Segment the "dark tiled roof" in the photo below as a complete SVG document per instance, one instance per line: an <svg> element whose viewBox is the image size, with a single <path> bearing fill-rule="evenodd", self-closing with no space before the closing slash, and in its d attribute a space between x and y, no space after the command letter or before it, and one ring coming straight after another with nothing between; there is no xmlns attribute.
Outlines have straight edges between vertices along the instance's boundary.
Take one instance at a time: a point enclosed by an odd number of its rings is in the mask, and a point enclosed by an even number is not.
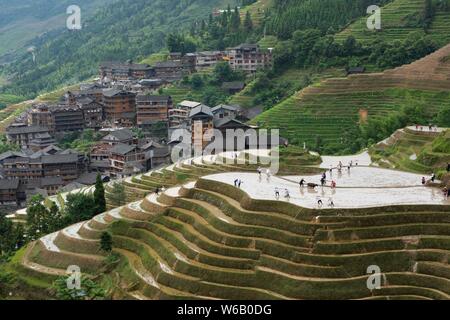
<svg viewBox="0 0 450 320"><path fill-rule="evenodd" d="M104 62L102 63L101 63L100 67L107 68L123 69L140 70L146 70L151 68L152 67L146 64L122 63L124 62Z"/></svg>
<svg viewBox="0 0 450 320"><path fill-rule="evenodd" d="M128 129L120 129L122 130L117 130L109 133L108 135L111 135L117 138L119 141L123 141L132 139L134 136L132 131Z"/></svg>
<svg viewBox="0 0 450 320"><path fill-rule="evenodd" d="M73 163L78 161L78 154L56 154L54 155L42 156L41 159L43 164L58 164L69 163Z"/></svg>
<svg viewBox="0 0 450 320"><path fill-rule="evenodd" d="M61 177L45 177L40 179L40 185L41 187L52 186L62 186L64 183Z"/></svg>
<svg viewBox="0 0 450 320"><path fill-rule="evenodd" d="M94 102L94 100L86 96L82 96L84 97L77 98L76 102L82 105L87 105L93 102Z"/></svg>
<svg viewBox="0 0 450 320"><path fill-rule="evenodd" d="M150 101L161 102L165 102L171 99L171 97L170 96L156 95L139 95L136 97L136 101L139 102L143 101L147 102Z"/></svg>
<svg viewBox="0 0 450 320"><path fill-rule="evenodd" d="M85 185L92 185L96 183L96 181L97 173L93 172L87 173L88 172L81 174L79 178L75 181Z"/></svg>
<svg viewBox="0 0 450 320"><path fill-rule="evenodd" d="M222 85L222 89L225 90L240 90L244 89L245 85L245 83L243 82L236 81L234 82L224 82Z"/></svg>
<svg viewBox="0 0 450 320"><path fill-rule="evenodd" d="M25 126L23 127L8 127L7 129L7 133L10 134L17 134L36 133L40 133L49 132L48 128L37 126Z"/></svg>
<svg viewBox="0 0 450 320"><path fill-rule="evenodd" d="M153 154L155 158L157 158L166 157L170 155L168 147L161 147L163 148L158 148L154 150Z"/></svg>
<svg viewBox="0 0 450 320"><path fill-rule="evenodd" d="M182 63L179 61L163 61L159 62L156 62L155 64L155 68L178 68L182 67Z"/></svg>
<svg viewBox="0 0 450 320"><path fill-rule="evenodd" d="M212 114L211 108L205 105L201 104L190 111L189 117L193 117L202 113L208 116L213 117L213 112Z"/></svg>
<svg viewBox="0 0 450 320"><path fill-rule="evenodd" d="M0 161L13 157L19 157L23 158L27 156L25 154L21 152L12 151L8 151L1 154L0 155Z"/></svg>
<svg viewBox="0 0 450 320"><path fill-rule="evenodd" d="M250 126L242 122L235 119L225 118L223 119L219 119L214 121L214 126L215 128L219 128L225 125L231 123L229 122L233 122L243 127L250 128Z"/></svg>
<svg viewBox="0 0 450 320"><path fill-rule="evenodd" d="M212 112L214 113L222 109L223 109L236 112L240 110L240 107L238 106L234 106L221 104L211 109Z"/></svg>
<svg viewBox="0 0 450 320"><path fill-rule="evenodd" d="M99 161L92 161L90 165L91 168L109 168L110 166L110 164L108 160L103 160Z"/></svg>
<svg viewBox="0 0 450 320"><path fill-rule="evenodd" d="M107 97L113 97L120 94L121 95L134 95L134 93L127 91L119 89L115 89L113 88L111 89L104 89L103 91L103 95Z"/></svg>
<svg viewBox="0 0 450 320"><path fill-rule="evenodd" d="M136 146L134 145L118 144L112 148L111 151L112 154L118 154L125 155L136 149Z"/></svg>
<svg viewBox="0 0 450 320"><path fill-rule="evenodd" d="M259 45L257 44L242 44L238 46L233 49L251 50L254 49L258 49L259 47Z"/></svg>
<svg viewBox="0 0 450 320"><path fill-rule="evenodd" d="M0 181L0 190L10 190L17 189L19 186L19 180L17 179L7 180L3 179L1 180Z"/></svg>

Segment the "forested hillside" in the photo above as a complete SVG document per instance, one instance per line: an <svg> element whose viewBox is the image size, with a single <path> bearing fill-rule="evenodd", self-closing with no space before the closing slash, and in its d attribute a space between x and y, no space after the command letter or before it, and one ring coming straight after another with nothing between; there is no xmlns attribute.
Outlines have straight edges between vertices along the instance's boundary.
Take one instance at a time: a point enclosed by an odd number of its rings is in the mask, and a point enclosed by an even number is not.
<svg viewBox="0 0 450 320"><path fill-rule="evenodd" d="M202 17L206 17L217 7L226 7L227 3L236 4L235 0L122 0L99 10L93 17L83 20L83 30L72 32L66 30L56 33L51 33L34 40L32 44L36 46L36 63L34 63L30 54L26 52L14 63L6 67L5 72L14 76L12 85L4 87L4 91L23 96L32 97L38 93L47 91L63 84L74 82L85 79L95 74L100 61L116 59L120 60L131 59L138 60L165 47L167 32L185 28L193 21Z"/></svg>
<svg viewBox="0 0 450 320"><path fill-rule="evenodd" d="M309 28L315 28L327 33L332 34L343 28L353 19L365 15L368 6L373 5L383 5L393 0L319 0L273 0L274 4L271 15L267 22L267 31L272 34L284 39L291 37L294 31Z"/></svg>
<svg viewBox="0 0 450 320"><path fill-rule="evenodd" d="M0 63L11 61L15 57L19 50L25 51L24 46L35 37L47 32L63 28L66 26L66 11L69 6L75 4L73 0L0 0ZM97 8L111 3L115 0L79 0L75 2L81 9L84 18L91 17Z"/></svg>

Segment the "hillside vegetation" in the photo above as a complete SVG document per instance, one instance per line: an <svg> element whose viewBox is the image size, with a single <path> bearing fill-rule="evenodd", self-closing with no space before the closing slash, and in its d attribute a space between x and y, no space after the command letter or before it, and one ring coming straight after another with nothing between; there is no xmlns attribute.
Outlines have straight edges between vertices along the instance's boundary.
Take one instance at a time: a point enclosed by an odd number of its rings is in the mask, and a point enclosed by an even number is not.
<svg viewBox="0 0 450 320"><path fill-rule="evenodd" d="M370 148L370 153L374 162L383 167L392 168L421 173L428 175L435 173L440 177L447 173L445 169L450 160L450 129L442 133L429 132L426 126L422 131L417 131L406 128L398 130L389 138L384 141L377 144Z"/></svg>
<svg viewBox="0 0 450 320"><path fill-rule="evenodd" d="M127 202L144 197L137 201L106 212L88 221L77 224L37 240L18 252L0 271L4 278L6 287L15 286L15 294L26 298L52 297L57 279L64 279L66 267L75 264L80 266L86 276L95 279L107 293L106 297L116 299L363 299L449 299L448 248L449 206L392 206L379 208L318 210L301 208L287 202L252 199L240 189L200 176L225 171L254 171L255 167L247 167L235 164L212 164L204 158L177 164L123 181L127 190ZM370 291L367 286L367 267L371 265L378 265L384 274L380 289ZM283 151L283 155L306 166L318 160L297 149ZM112 253L103 251L105 232L112 238ZM161 182L167 186L178 185L158 194L152 192ZM195 184L186 181L197 180Z"/></svg>
<svg viewBox="0 0 450 320"><path fill-rule="evenodd" d="M10 93L29 97L33 97L38 93L52 90L56 87L66 84L75 83L90 77L97 72L99 63L106 60L123 60L132 59L136 61L141 60L153 52L158 52L165 47L167 33L184 28L200 17L204 17L212 12L213 8L225 6L235 0L191 0L187 1L169 0L126 0L117 2L98 11L93 17L83 20L84 28L78 32L62 31L45 35L31 42L36 48L37 61L34 65L30 53L25 53L13 64L5 68L4 72L13 76L11 85L5 86L2 90Z"/></svg>
<svg viewBox="0 0 450 320"><path fill-rule="evenodd" d="M368 30L366 17L359 19L354 23L349 26L343 31L337 34L337 39L344 40L351 35L361 42L367 42L379 39L391 41L402 40L406 39L411 32L426 32L443 45L450 42L450 26L449 22L450 16L450 10L449 1L445 0L441 1L433 1L434 5L433 9L427 14L426 0L394 0L382 8L381 15L381 24L382 30Z"/></svg>
<svg viewBox="0 0 450 320"><path fill-rule="evenodd" d="M0 44L0 62L9 62L15 59L16 56L22 54L19 51L25 52L25 45L30 41L44 33L66 28L66 11L69 6L75 3L70 0L16 0L12 1L6 0L0 0ZM76 3L82 11L82 19L91 17L93 13L98 8L112 3L115 0L78 0Z"/></svg>
<svg viewBox="0 0 450 320"><path fill-rule="evenodd" d="M424 123L435 120L439 111L449 108L450 94L450 64L447 58L450 54L450 44L442 49L414 63L381 73L358 75L353 75L346 78L332 78L316 84L305 89L256 118L253 122L269 127L282 129L282 134L299 144L306 142L308 146L328 153L339 152L353 152L365 146L367 142L371 143L385 138L397 129L402 127L408 123L420 122ZM363 109L368 111L368 118L360 119L360 113Z"/></svg>

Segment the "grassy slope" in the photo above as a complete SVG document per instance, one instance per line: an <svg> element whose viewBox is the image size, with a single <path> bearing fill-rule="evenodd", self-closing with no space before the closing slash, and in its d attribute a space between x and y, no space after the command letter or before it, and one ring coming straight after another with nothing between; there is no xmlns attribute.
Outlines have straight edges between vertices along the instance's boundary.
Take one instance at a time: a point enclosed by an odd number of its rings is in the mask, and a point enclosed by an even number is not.
<svg viewBox="0 0 450 320"><path fill-rule="evenodd" d="M367 17L359 19L352 24L343 31L337 35L337 39L343 40L350 35L355 36L358 41L365 42L371 41L378 38L389 41L402 40L406 38L410 32L419 31L424 31L420 26L415 25L411 21L420 16L424 4L424 0L396 0L382 8L381 15L381 19L382 31L374 31L368 30L366 25ZM450 39L450 25L449 21L450 17L450 13L437 10L434 20L428 33L435 36L435 39L445 45Z"/></svg>
<svg viewBox="0 0 450 320"><path fill-rule="evenodd" d="M430 91L424 86L404 88L404 86L396 87L396 79L368 78L359 78L349 81L345 78L337 78L318 83L280 103L253 120L253 123L272 128L282 128L282 135L290 138L292 142L300 144L306 142L309 147L313 146L317 136L320 136L326 145L342 149L342 138L346 131L356 126L359 119L359 109L364 108L368 109L371 116L382 117L406 104L424 105L432 115L440 107L449 104L450 92L447 87L435 88ZM403 39L411 30L403 34L400 30L404 17L417 11L421 6L422 0L407 1L403 0L397 0L385 7L382 14L385 28L376 35L390 40ZM359 41L366 41L376 36L372 33L367 33L362 30L366 20L362 19L354 23L338 36L343 39L353 33ZM437 12L430 31L434 32L443 42L450 33L444 33L450 25L444 23L450 17L450 13Z"/></svg>
<svg viewBox="0 0 450 320"><path fill-rule="evenodd" d="M13 53L24 49L25 45L30 41L46 32L66 27L66 19L68 16L66 13L66 8L73 3L69 1L65 0L55 4L51 4L47 1L43 3L28 1L25 3L8 4L5 10L10 10L16 17L12 19L9 23L0 26L0 57L7 53ZM82 2L78 1L77 5L79 5L82 11L82 19L89 17L97 8L113 1L114 0L97 0L89 1L83 0ZM48 12L43 13L38 11L44 10L41 5L51 6L53 8Z"/></svg>
<svg viewBox="0 0 450 320"><path fill-rule="evenodd" d="M380 143L371 147L369 151L373 160L377 162L380 166L425 174L430 174L433 172L440 174L444 174L444 169L450 160L450 130L444 133L438 134L430 134L426 132L416 132L406 129L397 131L386 143Z"/></svg>
<svg viewBox="0 0 450 320"><path fill-rule="evenodd" d="M253 22L256 26L260 25L264 17L265 13L265 11L271 7L272 5L272 0L258 0L258 1L246 7L242 8L241 13L242 20L244 20L246 12L249 11Z"/></svg>

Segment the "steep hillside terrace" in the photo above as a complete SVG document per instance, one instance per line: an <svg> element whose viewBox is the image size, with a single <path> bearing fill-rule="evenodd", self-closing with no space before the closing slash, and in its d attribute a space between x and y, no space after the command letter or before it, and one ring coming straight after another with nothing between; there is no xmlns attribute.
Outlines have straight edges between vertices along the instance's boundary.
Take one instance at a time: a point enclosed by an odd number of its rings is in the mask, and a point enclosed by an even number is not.
<svg viewBox="0 0 450 320"><path fill-rule="evenodd" d="M217 173L169 188L159 194L151 193L144 198L47 236L30 245L14 260L17 275L33 284L38 277L41 288L63 273L69 265L78 264L85 274L106 278L114 276L105 268L105 256L99 251L99 238L106 229L113 234L114 250L121 258L113 273L121 293L118 297L130 299L416 299L450 299L450 202L439 196L440 190L419 185L420 176L391 170L367 167L368 161L366 153L351 157L359 164L341 176L334 170L339 185L334 191L327 186L315 189L299 188L297 176L260 176L254 172L233 171ZM376 264L382 269L382 288L370 291L367 286L367 267ZM187 162L182 166L208 166L218 156L206 156ZM325 165L335 166L338 162L349 160L338 157L327 157ZM336 200L335 207L328 207L326 200L330 195ZM325 200L322 209L316 206L317 195ZM273 191L276 186L281 190L281 198L276 200ZM291 199L283 198L283 191L287 188L291 193ZM318 176L303 176L310 182L317 182ZM241 188L234 187L236 177L242 180Z"/></svg>
<svg viewBox="0 0 450 320"><path fill-rule="evenodd" d="M342 42L350 35L354 36L359 42L368 42L380 39L391 42L393 41L406 39L411 32L421 32L425 33L424 29L420 21L423 9L425 4L425 0L394 0L381 8L381 30L369 30L367 27L367 20L368 16L358 19L335 37ZM427 31L437 42L444 44L450 42L450 25L448 22L450 18L450 13L439 9L436 11L429 29Z"/></svg>
<svg viewBox="0 0 450 320"><path fill-rule="evenodd" d="M300 145L306 142L308 147L314 146L317 137L319 136L325 145L342 146L343 135L348 131L357 126L360 120L360 110L367 110L369 118L383 118L393 112L398 111L405 105L414 105L423 106L431 120L442 107L450 105L450 44L434 53L411 64L381 73L352 75L346 78L331 78L309 87L301 91L252 120L253 124L259 124L266 128L281 128L281 135Z"/></svg>

